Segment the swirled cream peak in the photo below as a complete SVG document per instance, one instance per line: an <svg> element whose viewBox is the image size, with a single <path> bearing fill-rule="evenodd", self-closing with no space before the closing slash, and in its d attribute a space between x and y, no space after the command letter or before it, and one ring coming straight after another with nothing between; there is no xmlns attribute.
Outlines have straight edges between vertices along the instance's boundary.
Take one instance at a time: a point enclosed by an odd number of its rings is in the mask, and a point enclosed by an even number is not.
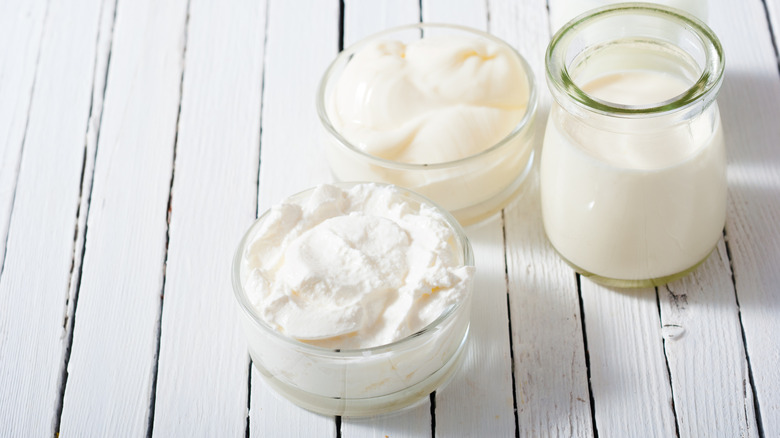
<svg viewBox="0 0 780 438"><path fill-rule="evenodd" d="M413 334L431 323L447 309L465 298L474 267L461 266L455 250L453 232L441 215L429 205L411 202L392 187L361 183L346 191L331 185L320 185L302 204L284 203L272 208L256 232L243 257L242 281L251 301L268 324L287 336L309 343L330 348L365 348L389 343Z"/></svg>
<svg viewBox="0 0 780 438"><path fill-rule="evenodd" d="M357 147L372 155L395 161L418 164L442 163L471 156L497 143L513 130L525 114L529 92L523 67L516 54L511 49L488 40L458 36L427 37L406 45L398 41L372 42L361 48L347 65L339 78L327 110L336 130Z"/></svg>

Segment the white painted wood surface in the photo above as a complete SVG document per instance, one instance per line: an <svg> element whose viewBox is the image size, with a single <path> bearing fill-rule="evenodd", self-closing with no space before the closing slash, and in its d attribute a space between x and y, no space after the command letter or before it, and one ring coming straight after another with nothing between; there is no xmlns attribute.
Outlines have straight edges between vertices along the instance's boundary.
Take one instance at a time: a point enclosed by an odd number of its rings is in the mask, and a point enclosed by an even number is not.
<svg viewBox="0 0 780 438"><path fill-rule="evenodd" d="M230 254L253 215L294 192L329 179L313 98L321 74L338 49L378 30L419 20L460 23L490 31L514 45L531 63L541 92L536 132L540 144L550 99L543 76L543 53L549 38L548 17L559 1L462 0L346 1L331 0L307 2L180 0L174 2L87 0L69 3L43 0L0 4L0 275L0 436L140 436L396 436L778 436L780 432L780 269L780 72L769 21L777 44L779 2L710 0L710 23L725 44L728 74L719 100L729 147L729 207L725 240L695 274L657 290L615 291L581 280L555 255L542 230L535 173L521 196L500 215L468 230L478 260L477 292L483 294L473 310L473 343L462 371L433 399L400 414L368 419L339 419L311 414L274 395L252 368L236 321L228 277Z"/></svg>
<svg viewBox="0 0 780 438"><path fill-rule="evenodd" d="M44 436L54 434L58 422L68 338L69 283L73 261L82 168L85 152L85 138L90 112L96 45L100 23L100 0L71 5L52 3L46 13L37 62L36 80L29 103L19 102L22 119L30 115L25 127L23 148L5 249L6 255L0 280L0 341L2 345L0 356L0 436ZM18 141L18 136L9 132L8 141ZM40 19L31 12L30 20ZM21 147L7 142L7 147ZM10 160L18 155L8 154ZM5 59L4 65L14 59ZM11 56L11 46L6 53Z"/></svg>
<svg viewBox="0 0 780 438"><path fill-rule="evenodd" d="M88 219L82 278L76 307L72 347L65 390L60 433L68 435L137 435L146 433L149 426L151 393L156 366L160 311L166 247L167 213L179 105L187 5L185 1L160 3L119 1L117 8L104 108L97 150L94 180Z"/></svg>
<svg viewBox="0 0 780 438"><path fill-rule="evenodd" d="M234 322L238 316L230 281L230 261L240 238L255 217L259 158L261 94L265 35L265 2L233 2L230 8L218 0L191 0L190 5L179 124L171 199L168 254L166 267L153 430L155 436L238 436L246 429L248 387L247 374L249 360L242 331Z"/></svg>
<svg viewBox="0 0 780 438"><path fill-rule="evenodd" d="M41 39L47 7L46 0L24 2L3 2L0 6L0 76L0 102L5 102L0 107L0 149L0 241L5 244L17 181L19 164L28 121L32 90L37 70ZM0 251L0 267L4 261L5 251Z"/></svg>

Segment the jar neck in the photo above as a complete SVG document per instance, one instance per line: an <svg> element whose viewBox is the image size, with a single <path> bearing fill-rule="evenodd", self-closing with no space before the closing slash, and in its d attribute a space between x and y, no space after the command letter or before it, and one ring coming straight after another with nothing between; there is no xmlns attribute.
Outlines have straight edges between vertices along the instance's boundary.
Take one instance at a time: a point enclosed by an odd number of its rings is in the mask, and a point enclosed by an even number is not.
<svg viewBox="0 0 780 438"><path fill-rule="evenodd" d="M724 67L723 49L717 37L707 25L682 11L662 6L638 3L626 3L592 10L572 20L554 35L546 54L546 70L548 85L555 100L567 112L582 118L599 117L626 119L668 118L672 121L689 119L706 110L715 99L722 83ZM631 72L649 73L684 81L683 91L666 97L661 91L656 100L635 102L630 101L614 101L588 91L589 82L606 78L613 74L632 74Z"/></svg>

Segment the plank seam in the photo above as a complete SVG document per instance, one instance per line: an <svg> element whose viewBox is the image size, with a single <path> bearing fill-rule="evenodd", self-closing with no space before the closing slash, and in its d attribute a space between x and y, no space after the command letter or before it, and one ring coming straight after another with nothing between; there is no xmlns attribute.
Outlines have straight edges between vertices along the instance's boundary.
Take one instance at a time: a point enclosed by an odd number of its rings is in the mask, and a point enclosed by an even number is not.
<svg viewBox="0 0 780 438"><path fill-rule="evenodd" d="M436 391L434 391L429 395L430 401L430 405L431 427L431 436L434 437L436 436L436 417L435 413L436 409Z"/></svg>
<svg viewBox="0 0 780 438"><path fill-rule="evenodd" d="M505 218L505 213L503 209L501 211L501 220L503 251L504 256L505 278L507 311L507 315L509 335L509 342L510 360L513 402L513 408L515 428L515 438L519 438L519 418L517 400L517 386L515 374L515 360L513 346L513 336L511 316L511 307L509 289L509 282L507 252L507 244Z"/></svg>
<svg viewBox="0 0 780 438"><path fill-rule="evenodd" d="M37 51L32 83L30 89L28 102L29 103L24 124L23 135L21 141L19 156L15 169L15 176L9 210L5 240L3 244L3 252L0 265L0 279L4 271L7 252L7 246L9 238L11 222L16 199L16 190L19 178L21 163L23 159L26 140L28 130L33 98L37 81L38 70L43 43L43 37L45 34L51 0L48 0L46 4L41 31L39 38L40 43Z"/></svg>
<svg viewBox="0 0 780 438"><path fill-rule="evenodd" d="M596 420L596 416L595 403L591 380L591 370L585 319L584 302L582 295L581 279L580 274L575 273L578 294L580 313L581 329L583 340L583 347L585 358L589 396L591 413L592 428L594 438L598 438L598 430Z"/></svg>
<svg viewBox="0 0 780 438"><path fill-rule="evenodd" d="M75 264L78 234L74 238L74 245L68 291L73 286L72 301L69 295L66 300L66 311L63 326L65 337L61 374L59 378L60 385L53 428L55 436L59 435L60 431L66 386L69 375L68 368L71 355L77 307L83 271L83 263L86 252L86 237L88 230L88 219L90 214L93 186L90 182L86 195L84 191L86 178L89 135L89 127L93 120L95 83L97 76L98 47L102 30L99 26L96 38L95 64L93 68L93 84L86 130L78 204L76 215L76 233L78 233L79 223L81 216L81 200L86 196L84 216L83 238L81 242L81 254L77 269ZM101 101L104 102L107 88L108 71L110 71L113 42L114 27L116 22L118 0L114 0L114 11L110 28L108 49L101 93ZM96 159L102 124L103 113L101 108L95 134L95 145L91 159L93 164ZM93 181L95 174L95 166L93 165L89 181ZM102 3L98 16L102 16L104 3Z"/></svg>
<svg viewBox="0 0 780 438"><path fill-rule="evenodd" d="M731 272L731 278L734 291L735 301L737 309L740 331L742 338L743 345L748 372L749 381L750 383L753 401L756 424L758 432L758 436L761 438L765 437L763 426L759 400L756 388L746 336L738 295L735 271L735 267L733 261L726 227L724 227L723 233L725 246ZM746 408L746 419L748 417ZM744 392L746 397L746 390Z"/></svg>
<svg viewBox="0 0 780 438"><path fill-rule="evenodd" d="M674 394L674 388L672 380L672 375L667 353L667 348L666 339L662 337L662 344L665 364L667 373L669 380L670 394L671 398L670 402L675 424L675 436L680 437L680 432L678 416L676 410ZM655 287L656 297L656 301L658 312L659 322L661 329L664 326L661 308L659 287ZM669 290L670 294L673 291Z"/></svg>
<svg viewBox="0 0 780 438"><path fill-rule="evenodd" d="M344 47L344 35L345 13L345 0L339 0L339 15L338 30L339 34L338 39L338 50L339 52L343 51Z"/></svg>
<svg viewBox="0 0 780 438"><path fill-rule="evenodd" d="M160 304L156 326L156 343L154 361L152 368L152 379L148 410L147 431L146 436L149 438L153 436L156 402L156 395L158 376L162 329L162 320L164 304L164 296L167 279L167 267L169 250L170 234L170 225L172 213L172 203L177 153L179 129L179 125L181 114L184 77L186 69L186 60L190 14L191 0L187 0L182 52L181 58L182 64L179 87L179 102L176 121L176 130L173 145L173 151L171 175L169 183L169 195L167 204L166 235L162 279L162 283L160 291Z"/></svg>
<svg viewBox="0 0 780 438"><path fill-rule="evenodd" d="M249 413L251 412L251 388L252 380L251 378L252 374L251 369L252 371L252 362L250 357L247 369L248 377L248 381L247 402L246 423L245 434L245 438L250 438L250 417Z"/></svg>
<svg viewBox="0 0 780 438"><path fill-rule="evenodd" d="M761 1L763 7L768 28L771 42L774 50L779 75L780 73L780 53L775 35L771 17L766 0Z"/></svg>
<svg viewBox="0 0 780 438"><path fill-rule="evenodd" d="M258 137L258 167L256 183L257 192L254 198L256 203L255 218L259 217L259 203L261 162L263 123L264 95L266 67L267 62L266 61L268 50L267 51L268 38L269 8L270 0L265 3L265 18L263 40L263 51L264 57L260 88L260 119ZM252 362L250 357L250 367Z"/></svg>

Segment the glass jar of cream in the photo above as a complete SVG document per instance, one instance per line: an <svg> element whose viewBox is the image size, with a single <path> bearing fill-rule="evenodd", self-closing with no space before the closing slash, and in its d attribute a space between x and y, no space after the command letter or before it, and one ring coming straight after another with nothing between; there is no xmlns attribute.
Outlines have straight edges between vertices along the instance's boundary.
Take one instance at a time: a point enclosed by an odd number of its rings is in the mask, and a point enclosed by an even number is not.
<svg viewBox="0 0 780 438"><path fill-rule="evenodd" d="M663 284L687 274L708 256L721 236L726 212L726 155L718 106L715 99L723 79L724 57L719 39L703 22L681 11L651 4L629 3L595 9L570 21L553 37L546 54L547 83L555 100L547 124L541 160L541 194L543 219L547 236L559 254L580 273L600 283L620 287L639 287Z"/></svg>

